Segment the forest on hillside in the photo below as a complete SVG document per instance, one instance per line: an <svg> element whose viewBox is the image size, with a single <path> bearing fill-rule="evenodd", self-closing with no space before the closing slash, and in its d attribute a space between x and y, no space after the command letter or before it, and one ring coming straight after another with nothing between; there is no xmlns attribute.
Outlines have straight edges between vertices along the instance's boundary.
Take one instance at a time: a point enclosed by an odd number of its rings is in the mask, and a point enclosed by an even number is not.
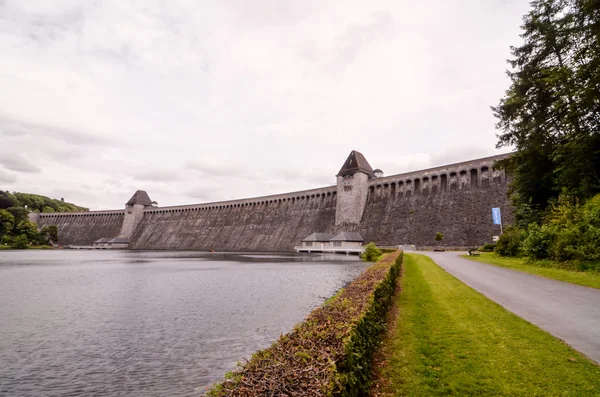
<svg viewBox="0 0 600 397"><path fill-rule="evenodd" d="M31 212L73 212L88 211L88 208L81 207L71 203L63 201L65 199L53 199L46 196L36 194L4 191L0 190L0 209L7 209L13 207L20 208L24 208Z"/></svg>
<svg viewBox="0 0 600 397"><path fill-rule="evenodd" d="M37 225L29 220L28 215L31 212L69 212L88 211L88 209L71 203L66 202L62 199L54 199L44 196L35 194L4 191L0 191L0 247L21 248L26 248L33 245L44 245L58 243L58 231L56 226L47 226L38 231Z"/></svg>

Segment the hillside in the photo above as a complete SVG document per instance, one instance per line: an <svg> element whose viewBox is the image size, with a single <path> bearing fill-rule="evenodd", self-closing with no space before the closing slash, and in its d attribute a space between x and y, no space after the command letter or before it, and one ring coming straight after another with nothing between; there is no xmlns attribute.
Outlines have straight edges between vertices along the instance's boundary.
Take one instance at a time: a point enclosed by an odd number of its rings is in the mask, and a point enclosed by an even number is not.
<svg viewBox="0 0 600 397"><path fill-rule="evenodd" d="M89 209L67 202L62 199L54 199L44 196L36 194L4 191L0 190L0 209L7 209L12 207L25 208L29 211L48 212L67 212L88 211Z"/></svg>

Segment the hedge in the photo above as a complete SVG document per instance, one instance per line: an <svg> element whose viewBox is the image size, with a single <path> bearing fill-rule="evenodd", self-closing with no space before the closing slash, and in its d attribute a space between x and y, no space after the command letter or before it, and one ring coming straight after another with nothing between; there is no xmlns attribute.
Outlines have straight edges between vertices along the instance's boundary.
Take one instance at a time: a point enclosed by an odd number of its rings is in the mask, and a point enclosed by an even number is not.
<svg viewBox="0 0 600 397"><path fill-rule="evenodd" d="M225 380L212 386L204 395L209 397L284 395L293 396L363 396L369 388L373 353L379 345L381 332L384 328L386 314L391 305L391 300L399 273L403 256L401 250L386 255L378 262L366 270L334 299L311 312L304 322L297 325L290 333L283 335L269 347L255 353L248 362L237 370L227 374Z"/></svg>

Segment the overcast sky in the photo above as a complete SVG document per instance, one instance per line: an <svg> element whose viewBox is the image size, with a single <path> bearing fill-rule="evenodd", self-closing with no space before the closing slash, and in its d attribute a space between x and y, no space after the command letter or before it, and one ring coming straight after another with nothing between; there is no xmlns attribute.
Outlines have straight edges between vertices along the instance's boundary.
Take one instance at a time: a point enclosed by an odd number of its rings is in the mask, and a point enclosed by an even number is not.
<svg viewBox="0 0 600 397"><path fill-rule="evenodd" d="M95 209L121 208L136 189L143 189L162 206L241 198L326 186L335 183L335 175L352 149L362 152L374 168L381 168L388 175L496 154L495 120L489 107L496 104L509 85L505 73L510 46L519 44L521 17L530 8L526 0L349 1L201 0L0 0L0 189L43 194Z"/></svg>

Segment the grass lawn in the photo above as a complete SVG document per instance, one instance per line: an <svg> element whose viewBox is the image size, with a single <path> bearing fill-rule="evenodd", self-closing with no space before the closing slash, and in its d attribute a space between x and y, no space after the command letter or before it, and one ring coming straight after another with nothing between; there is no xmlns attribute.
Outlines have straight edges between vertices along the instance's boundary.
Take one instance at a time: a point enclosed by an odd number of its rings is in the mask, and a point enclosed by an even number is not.
<svg viewBox="0 0 600 397"><path fill-rule="evenodd" d="M400 283L402 289L395 303L398 315L390 325L388 335L376 361L376 383L371 396L579 396L600 396L600 367L559 340L506 310L448 274L427 257L414 254L405 254L403 274Z"/></svg>
<svg viewBox="0 0 600 397"><path fill-rule="evenodd" d="M592 271L581 272L551 267L545 267L530 263L527 258L508 258L499 256L493 253L484 253L483 251L479 257L473 257L466 255L462 255L462 257L476 261L508 268L548 278L571 283L600 289L600 273ZM600 391L598 395L600 396Z"/></svg>

